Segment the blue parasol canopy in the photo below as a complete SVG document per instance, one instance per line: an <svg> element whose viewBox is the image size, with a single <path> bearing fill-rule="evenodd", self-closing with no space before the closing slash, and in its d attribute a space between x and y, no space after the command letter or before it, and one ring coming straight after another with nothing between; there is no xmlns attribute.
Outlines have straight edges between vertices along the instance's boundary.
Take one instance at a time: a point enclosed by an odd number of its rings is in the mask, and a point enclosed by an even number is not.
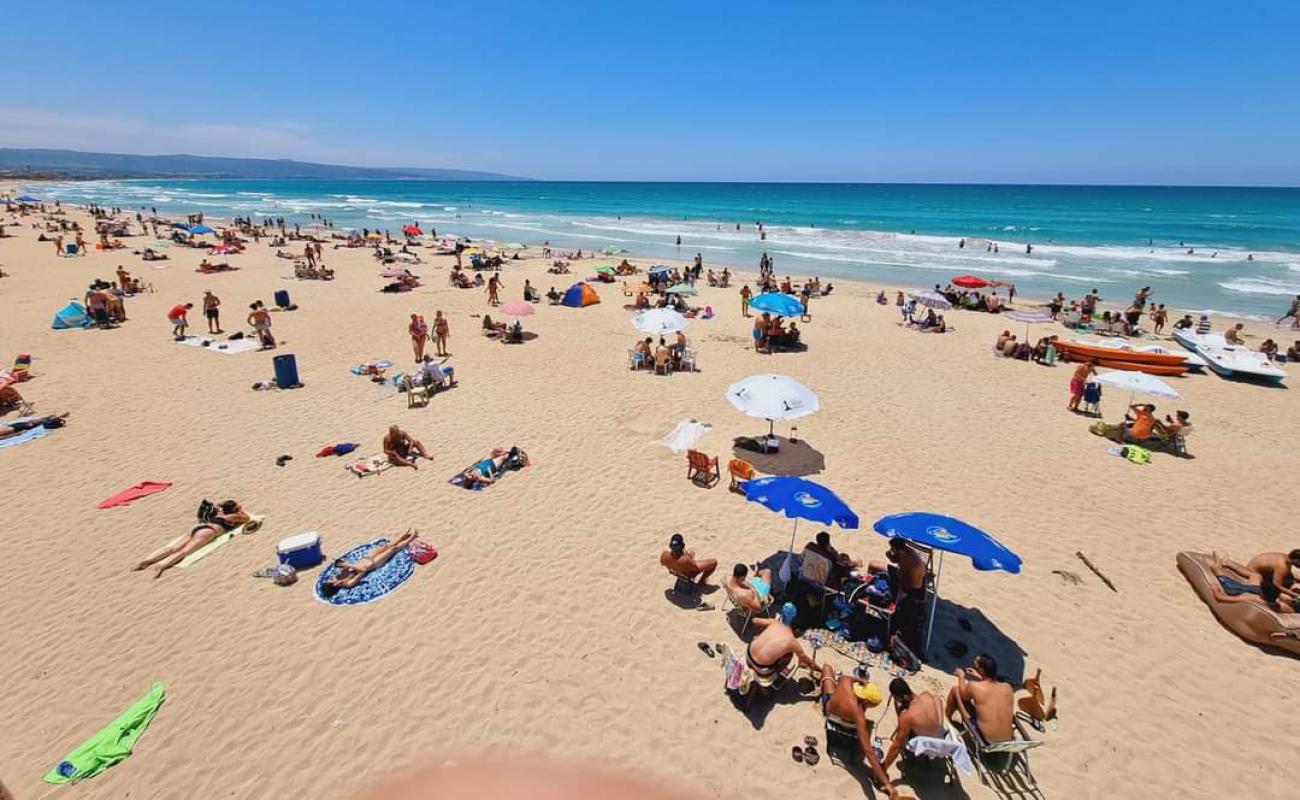
<svg viewBox="0 0 1300 800"><path fill-rule="evenodd" d="M968 556L976 569L987 571L1000 570L1015 574L1020 572L1021 558L988 534L964 522L947 516L921 512L910 512L883 517L874 524L874 531L888 537L898 536L933 549Z"/></svg>
<svg viewBox="0 0 1300 800"><path fill-rule="evenodd" d="M671 272L671 268L666 265L657 265L650 267L646 272L651 275L667 273Z"/></svg>
<svg viewBox="0 0 1300 800"><path fill-rule="evenodd" d="M769 476L742 482L740 487L748 501L759 503L770 510L781 513L790 518L805 519L825 524L835 524L847 529L856 529L859 525L859 517L832 490L822 485L800 477L790 476Z"/></svg>
<svg viewBox="0 0 1300 800"><path fill-rule="evenodd" d="M200 224L201 225L196 225L188 229L190 234L210 234L215 232L214 229L208 226Z"/></svg>
<svg viewBox="0 0 1300 800"><path fill-rule="evenodd" d="M31 203L36 203L40 202L38 198L30 195L22 195L16 198L16 202Z"/></svg>
<svg viewBox="0 0 1300 800"><path fill-rule="evenodd" d="M781 293L771 292L758 295L751 300L750 307L752 309L785 317L792 317L802 315L804 308L802 302L793 296Z"/></svg>

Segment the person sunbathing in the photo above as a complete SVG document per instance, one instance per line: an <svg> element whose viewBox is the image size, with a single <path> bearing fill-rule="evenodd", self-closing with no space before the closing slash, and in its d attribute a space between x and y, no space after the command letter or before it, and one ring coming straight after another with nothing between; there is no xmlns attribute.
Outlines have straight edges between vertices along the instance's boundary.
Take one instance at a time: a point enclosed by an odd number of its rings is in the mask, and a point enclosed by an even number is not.
<svg viewBox="0 0 1300 800"><path fill-rule="evenodd" d="M1300 613L1300 597L1290 594L1285 594L1271 581L1255 585L1240 582L1223 575L1216 575L1218 582L1210 585L1211 593L1215 600L1222 603L1245 603L1258 605L1278 614Z"/></svg>
<svg viewBox="0 0 1300 800"><path fill-rule="evenodd" d="M37 428L56 429L64 426L69 413L65 413L28 420L17 420L0 426L0 440L6 439ZM10 387L4 387L3 392L11 392L17 396L17 392ZM0 397L1 403L4 397Z"/></svg>
<svg viewBox="0 0 1300 800"><path fill-rule="evenodd" d="M1216 575L1258 586L1268 582L1293 594L1298 593L1294 590L1300 570L1300 547L1285 554L1280 552L1267 552L1256 555L1243 566L1226 558L1215 557L1214 564Z"/></svg>
<svg viewBox="0 0 1300 800"><path fill-rule="evenodd" d="M758 569L752 577L748 577L749 569L745 564L735 564L732 575L725 579L724 584L728 594L736 605L752 613L760 613L771 596L771 569Z"/></svg>
<svg viewBox="0 0 1300 800"><path fill-rule="evenodd" d="M504 471L505 465L510 457L510 452L500 448L493 448L488 458L479 461L464 471L461 475L465 488L476 488L482 486L489 486L496 482L500 475Z"/></svg>
<svg viewBox="0 0 1300 800"><path fill-rule="evenodd" d="M787 602L782 606L779 618L756 618L751 621L759 631L751 640L746 649L745 660L748 667L760 678L769 678L785 672L792 660L797 660L799 665L806 667L815 674L820 674L820 669L816 663L806 652L799 639L801 631L794 627L797 611L793 604Z"/></svg>
<svg viewBox="0 0 1300 800"><path fill-rule="evenodd" d="M352 588L358 585L366 575L386 564L392 557L415 541L420 533L408 529L404 534L378 548L368 556L350 562L339 558L332 563L337 573L321 583L321 594L327 598L333 596L341 589Z"/></svg>
<svg viewBox="0 0 1300 800"><path fill-rule="evenodd" d="M864 757L875 782L886 791L890 800L898 800L899 796L880 761L872 741L873 723L865 716L865 710L878 706L883 698L879 688L872 683L860 681L847 674L838 674L828 665L821 669L819 703L828 722L847 731L855 731Z"/></svg>
<svg viewBox="0 0 1300 800"><path fill-rule="evenodd" d="M161 577L164 572L180 563L185 557L209 544L220 536L250 524L251 519L236 500L226 500L212 508L211 513L204 513L199 524L193 527L185 539L174 545L169 545L156 555L138 563L134 569L138 571L154 566L155 578Z"/></svg>
<svg viewBox="0 0 1300 800"><path fill-rule="evenodd" d="M718 563L716 559L697 559L693 551L686 549L684 538L679 532L671 536L667 549L661 553L660 564L673 574L691 580L702 586L708 585L707 578L717 569Z"/></svg>
<svg viewBox="0 0 1300 800"><path fill-rule="evenodd" d="M896 707L898 723L882 767L886 772L900 755L904 755L908 741L914 737L925 737L943 740L947 737L947 730L944 719L942 703L932 692L924 691L917 695L903 678L893 678L888 689Z"/></svg>
<svg viewBox="0 0 1300 800"><path fill-rule="evenodd" d="M392 424L383 440L382 448L390 463L396 466L408 466L414 469L419 469L415 462L417 457L429 458L423 445L397 426Z"/></svg>
<svg viewBox="0 0 1300 800"><path fill-rule="evenodd" d="M1014 738L1014 691L1012 687L998 678L996 661L988 654L978 654L973 661L973 668L962 668L955 671L957 684L948 695L944 713L946 718L956 722L960 721L959 713L962 709L971 724L989 744L1010 741Z"/></svg>

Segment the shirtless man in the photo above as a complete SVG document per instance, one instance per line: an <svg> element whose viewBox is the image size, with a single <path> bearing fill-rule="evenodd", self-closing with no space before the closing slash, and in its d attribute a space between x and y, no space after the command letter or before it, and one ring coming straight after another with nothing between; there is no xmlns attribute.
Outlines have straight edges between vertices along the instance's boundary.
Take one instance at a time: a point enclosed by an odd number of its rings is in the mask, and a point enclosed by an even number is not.
<svg viewBox="0 0 1300 800"><path fill-rule="evenodd" d="M944 739L946 735L942 703L933 693L924 690L917 696L903 678L895 678L891 681L889 689L897 710L898 725L892 739L891 745L882 767L886 771L904 751L909 739L916 736Z"/></svg>
<svg viewBox="0 0 1300 800"><path fill-rule="evenodd" d="M6 424L0 424L0 440L15 436L38 427L49 429L59 428L64 426L69 413L65 413L41 418L21 421L16 420ZM5 387L5 393L0 394L0 400L14 398L21 402L21 396L11 387Z"/></svg>
<svg viewBox="0 0 1300 800"><path fill-rule="evenodd" d="M1075 412L1079 411L1078 407L1084 395L1085 388L1088 378L1096 374L1097 360L1093 360L1076 367L1070 381L1070 399L1066 409Z"/></svg>
<svg viewBox="0 0 1300 800"><path fill-rule="evenodd" d="M716 570L718 563L716 559L696 559L693 551L686 549L684 538L680 533L674 533L671 538L667 549L661 553L660 564L671 572L691 579L695 579L697 584L702 586L707 585L707 578Z"/></svg>
<svg viewBox="0 0 1300 800"><path fill-rule="evenodd" d="M1248 603L1260 605L1277 614L1300 613L1300 597L1284 593L1271 581L1260 584L1255 591L1241 591L1229 594L1221 582L1210 584L1211 593L1215 600L1221 603ZM1240 587L1248 588L1247 584Z"/></svg>
<svg viewBox="0 0 1300 800"><path fill-rule="evenodd" d="M863 562L852 558L846 553L839 552L831 545L830 534L826 531L821 531L816 534L814 541L806 543L805 548L828 559L833 565L827 585L836 589L850 570L861 567Z"/></svg>
<svg viewBox="0 0 1300 800"><path fill-rule="evenodd" d="M737 606L753 613L761 612L764 606L771 596L771 569L757 570L754 576L747 579L749 568L743 564L735 564L732 575L725 579L726 590Z"/></svg>
<svg viewBox="0 0 1300 800"><path fill-rule="evenodd" d="M895 537L890 540L886 558L897 565L899 570L898 603L895 618L898 632L906 645L919 655L922 649L921 635L926 613L926 592L925 583L927 570L926 558L902 537ZM874 561L870 568L872 572L886 571L886 566Z"/></svg>
<svg viewBox="0 0 1300 800"><path fill-rule="evenodd" d="M373 551L370 555L353 562L337 559L333 564L337 573L323 582L321 586L321 592L326 597L330 597L341 589L354 587L363 579L365 575L387 563L392 557L413 542L418 536L418 531L413 532L408 529L404 534Z"/></svg>
<svg viewBox="0 0 1300 800"><path fill-rule="evenodd" d="M208 519L193 527L187 538L175 545L170 545L157 555L138 563L134 570L142 570L155 565L155 578L160 577L167 570L173 567L190 554L202 548L220 536L249 523L251 519L236 500L228 500L216 505L216 512Z"/></svg>
<svg viewBox="0 0 1300 800"><path fill-rule="evenodd" d="M430 458L422 444L397 426L392 424L382 442L383 452L394 466L408 466L414 469L419 469L415 462L416 457Z"/></svg>
<svg viewBox="0 0 1300 800"><path fill-rule="evenodd" d="M1233 344L1244 344L1243 334L1244 328L1244 324L1238 323L1224 332L1224 337L1227 342Z"/></svg>
<svg viewBox="0 0 1300 800"><path fill-rule="evenodd" d="M1292 590L1296 583L1296 575L1300 573L1300 547L1285 554L1280 552L1267 552L1256 555L1243 566L1227 560L1220 560L1217 565L1221 574L1226 574L1230 577L1237 576L1246 580L1249 584L1257 586L1269 581L1281 590Z"/></svg>
<svg viewBox="0 0 1300 800"><path fill-rule="evenodd" d="M751 621L760 632L752 638L746 649L745 660L749 668L761 678L769 678L785 671L792 659L797 659L799 665L806 667L816 675L820 675L820 668L806 652L799 639L799 631L792 627L798 612L792 603L787 603L782 606L779 618L756 618Z"/></svg>
<svg viewBox="0 0 1300 800"><path fill-rule="evenodd" d="M276 347L276 341L270 329L272 323L270 314L265 308L261 301L257 301L250 305L250 313L247 318L247 323L252 326L263 348L267 349Z"/></svg>
<svg viewBox="0 0 1300 800"><path fill-rule="evenodd" d="M880 762L872 742L873 723L865 717L864 709L877 707L883 699L880 691L874 684L861 682L846 674L836 674L833 668L828 665L821 671L819 700L824 716L839 727L856 731L861 749L875 782L886 790L890 800L898 800L898 793Z"/></svg>
<svg viewBox="0 0 1300 800"><path fill-rule="evenodd" d="M959 711L963 710L970 722L988 743L1006 742L1014 739L1014 689L997 678L997 662L988 654L978 654L973 661L973 669L963 668L955 671L957 684L948 695L944 713L946 718L955 722L961 722Z"/></svg>

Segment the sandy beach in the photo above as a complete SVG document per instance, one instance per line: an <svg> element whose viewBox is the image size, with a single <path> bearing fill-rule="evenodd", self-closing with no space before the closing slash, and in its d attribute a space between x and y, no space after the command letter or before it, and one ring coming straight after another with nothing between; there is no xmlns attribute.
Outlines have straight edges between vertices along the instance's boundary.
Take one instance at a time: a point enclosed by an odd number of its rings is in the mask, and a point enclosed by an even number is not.
<svg viewBox="0 0 1300 800"><path fill-rule="evenodd" d="M950 312L951 334L926 336L901 327L897 308L873 302L879 287L836 280L834 294L814 301L803 353L755 353L736 290L701 287L695 303L716 313L687 327L700 371L661 377L626 367L636 337L620 284L592 284L602 302L582 309L539 304L523 328L536 337L512 347L479 334L485 291L447 286L453 258L421 250L421 288L390 295L367 248L324 250L335 281L300 281L265 241L227 259L237 272L196 274L206 251L168 247L169 261L147 263L130 253L148 240L128 237L126 250L60 258L32 227L36 214L8 226L0 254L0 360L30 352L34 378L18 387L39 413L72 412L65 429L0 452L0 500L9 524L0 539L1 683L0 779L17 798L344 797L399 769L485 751L504 759L527 753L628 771L700 798L884 797L826 758L814 767L792 762L789 747L823 731L814 693L789 690L745 715L724 695L719 665L696 642L744 646L713 593L706 611L675 601L658 556L673 532L723 567L766 558L789 545L789 521L726 490L733 438L766 432L766 423L740 415L723 396L728 385L757 372L788 374L818 393L822 410L797 422L799 446L763 463L831 486L862 518L860 531L830 530L836 548L880 560L887 541L869 528L879 516L918 509L949 514L979 525L1024 558L1021 575L976 571L960 557L945 561L933 651L951 639L996 654L1014 684L1038 669L1059 693L1059 724L1029 756L1044 798L1293 796L1296 746L1282 733L1293 726L1298 660L1247 645L1217 622L1174 566L1179 550L1251 554L1294 549L1295 442L1300 435L1295 392L1197 375L1170 379L1182 401L1156 400L1159 415L1187 408L1197 423L1187 460L1159 452L1144 467L1107 455L1109 444L1065 408L1071 368L996 358L990 347L1009 321L988 313ZM333 607L313 598L314 569L287 589L250 576L275 562L278 539L317 530L329 555L415 527L441 554L389 596L363 607ZM377 358L410 366L409 314L446 314L458 386L411 410L404 395L348 371ZM157 682L166 683L168 699L129 759L74 788L43 785L40 776ZM298 310L273 314L277 350L226 355L173 343L166 311L192 301L191 332L202 332L201 297L209 288L221 298L226 331L243 330L247 304L287 288ZM132 565L191 526L201 499L236 498L266 522L193 566L155 578ZM114 330L50 330L54 312L121 265L155 289L125 301L129 320ZM325 444L356 441L370 455L393 423L423 442L433 460L360 480L345 470L346 458L312 457ZM654 442L691 417L713 425L697 446L723 463L722 484L706 490L686 481L685 458ZM533 465L478 493L448 485L448 479L498 446L525 448ZM503 299L519 299L526 278L540 291L563 290L606 260L575 262L572 276L550 276L537 248L502 270ZM900 784L900 793L924 799L997 796L973 776L956 786ZM303 389L253 392L280 353L295 354ZM912 683L945 693L968 658L937 658ZM119 508L97 510L96 502L144 480L172 482L170 489ZM1107 421L1119 420L1126 396L1111 390L1101 405ZM1250 335L1290 343L1290 332L1248 322ZM1112 592L1075 556L1080 550L1116 584ZM1033 336L1066 332L1056 324L1035 326ZM799 546L820 527L801 525ZM890 710L876 734L895 730Z"/></svg>

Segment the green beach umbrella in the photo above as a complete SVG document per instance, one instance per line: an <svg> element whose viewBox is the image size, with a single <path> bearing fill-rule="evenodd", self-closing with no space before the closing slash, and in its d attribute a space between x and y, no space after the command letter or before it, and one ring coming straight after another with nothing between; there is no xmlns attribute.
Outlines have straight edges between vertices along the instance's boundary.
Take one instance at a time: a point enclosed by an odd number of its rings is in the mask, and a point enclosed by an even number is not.
<svg viewBox="0 0 1300 800"><path fill-rule="evenodd" d="M687 284L678 284L667 289L667 294L688 295L694 295L698 294L697 290L694 287Z"/></svg>
<svg viewBox="0 0 1300 800"><path fill-rule="evenodd" d="M602 273L611 275L615 275L617 273L613 267L606 265L599 265L594 268L595 273Z"/></svg>

